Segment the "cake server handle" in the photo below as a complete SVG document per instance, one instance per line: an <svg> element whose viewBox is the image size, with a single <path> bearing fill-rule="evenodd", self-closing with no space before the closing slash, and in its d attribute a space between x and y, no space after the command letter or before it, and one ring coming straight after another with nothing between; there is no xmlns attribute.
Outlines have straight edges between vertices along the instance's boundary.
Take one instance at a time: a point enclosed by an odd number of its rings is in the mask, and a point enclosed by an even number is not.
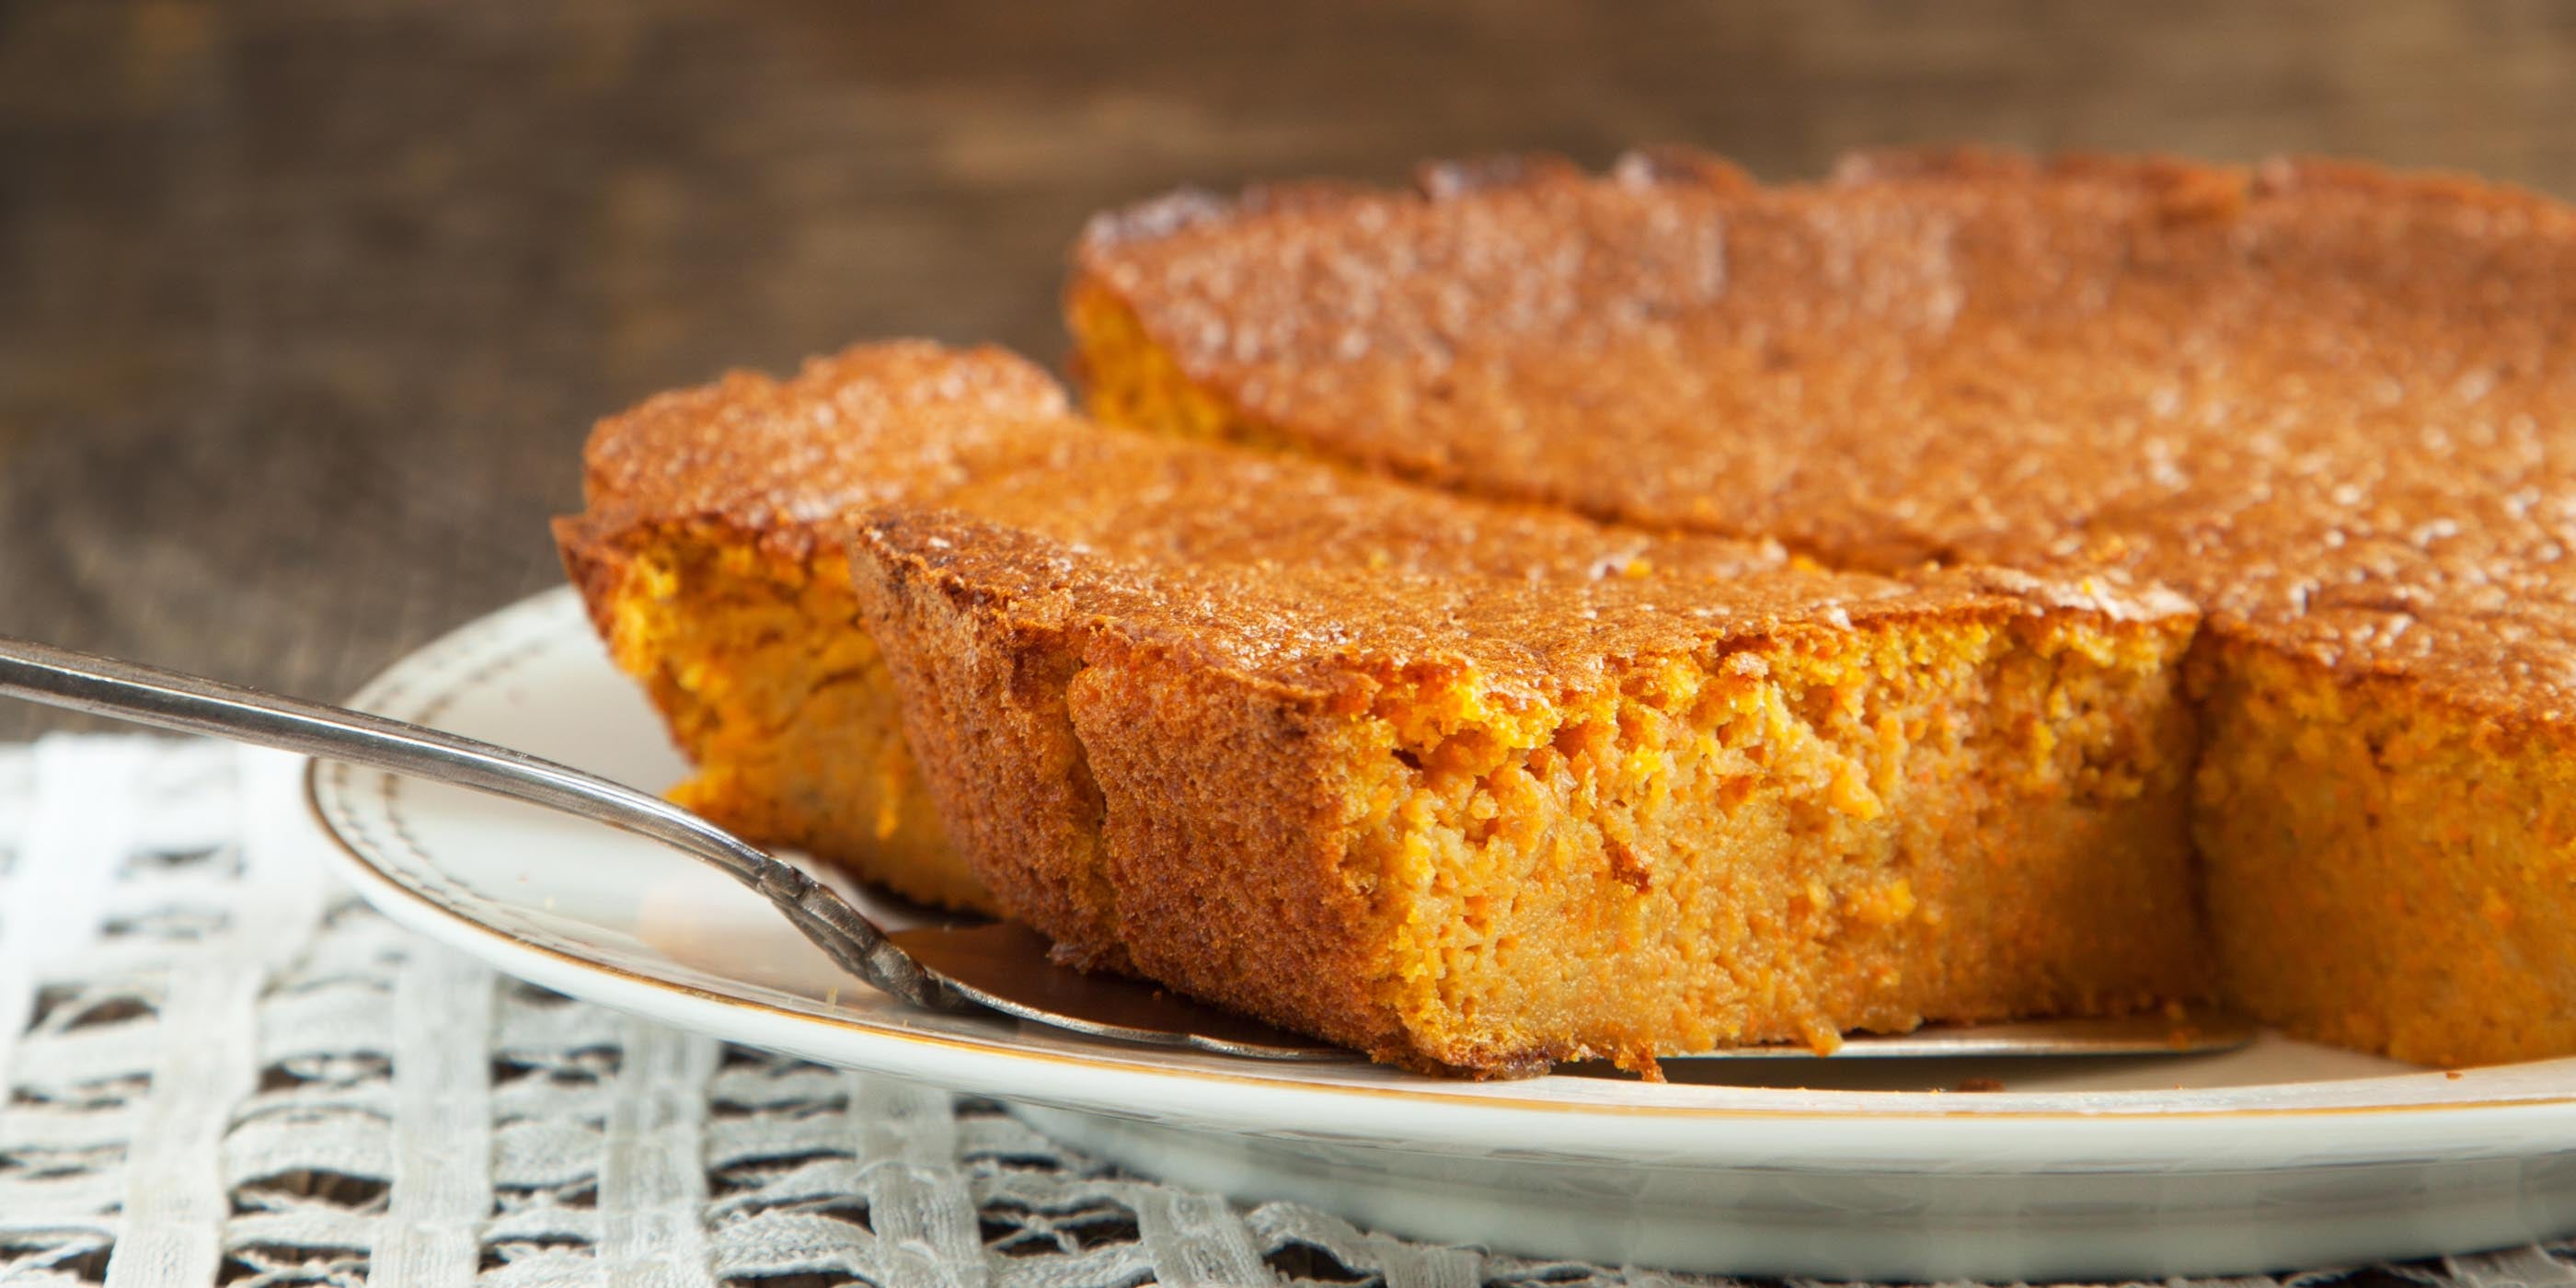
<svg viewBox="0 0 2576 1288"><path fill-rule="evenodd" d="M677 806L640 791L543 759L435 729L118 659L0 636L0 694L167 729L214 736L461 786L592 819L669 845L724 870L777 907L801 933L847 971L879 989L916 1005L957 1012L982 1009L900 950L856 908L808 875Z"/></svg>

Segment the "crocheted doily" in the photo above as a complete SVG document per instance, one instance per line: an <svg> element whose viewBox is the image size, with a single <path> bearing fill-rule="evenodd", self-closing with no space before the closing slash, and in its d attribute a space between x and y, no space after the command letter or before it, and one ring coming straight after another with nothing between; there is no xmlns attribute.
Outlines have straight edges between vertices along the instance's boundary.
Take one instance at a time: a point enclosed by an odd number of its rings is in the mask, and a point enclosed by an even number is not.
<svg viewBox="0 0 2576 1288"><path fill-rule="evenodd" d="M1047 1141L995 1103L793 1060L637 1020L512 980L401 931L326 881L308 825L278 811L299 761L217 743L67 736L0 750L0 1177L0 1285L373 1284L388 1288L535 1288L539 1285L1026 1285L1030 1288L1301 1283L1432 1286L1732 1283L1641 1269L1544 1262L1397 1240L1293 1204L1238 1209L1218 1197L1143 1181ZM2223 1283L2303 1287L2338 1280L2489 1288L2576 1284L2569 1246L2410 1265Z"/></svg>

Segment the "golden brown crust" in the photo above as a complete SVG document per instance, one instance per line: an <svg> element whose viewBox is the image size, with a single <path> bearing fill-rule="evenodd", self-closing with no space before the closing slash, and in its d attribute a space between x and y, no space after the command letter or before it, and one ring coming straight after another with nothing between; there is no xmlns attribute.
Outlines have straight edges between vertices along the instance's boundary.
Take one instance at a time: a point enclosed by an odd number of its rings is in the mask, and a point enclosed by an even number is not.
<svg viewBox="0 0 2576 1288"><path fill-rule="evenodd" d="M1541 500L1641 525L1779 538L1841 565L1896 569L1925 557L2126 571L2178 586L2212 608L2223 628L2358 674L2406 673L2431 697L2525 727L2576 718L2576 524L2555 500L2575 485L2576 214L2556 202L2466 179L2300 159L2229 168L2162 158L2031 158L1953 150L1867 155L1818 185L1641 182L1638 163L1597 179L1545 164L1434 195L1370 192L1278 210L1201 203L1191 220L1082 242L1071 293L1094 317L1121 310L1182 374L1261 438L1478 493Z"/></svg>
<svg viewBox="0 0 2576 1288"><path fill-rule="evenodd" d="M996 347L957 350L927 342L868 343L808 362L788 380L738 370L709 385L663 393L597 425L584 450L585 514L569 523L579 544L595 545L635 529L679 522L720 522L801 556L838 517L886 500L915 498L996 455L1013 453L1022 426L1062 418L1068 410L1061 387L1041 369Z"/></svg>

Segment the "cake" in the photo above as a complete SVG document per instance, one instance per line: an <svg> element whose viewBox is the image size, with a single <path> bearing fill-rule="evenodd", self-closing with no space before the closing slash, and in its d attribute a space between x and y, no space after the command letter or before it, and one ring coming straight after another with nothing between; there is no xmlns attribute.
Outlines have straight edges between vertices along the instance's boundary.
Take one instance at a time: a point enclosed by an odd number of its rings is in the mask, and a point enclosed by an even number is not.
<svg viewBox="0 0 2576 1288"><path fill-rule="evenodd" d="M1837 573L1759 541L1647 532L1539 506L1456 495L1278 453L1099 426L1071 413L1043 373L1006 355L906 344L857 347L780 382L749 375L650 401L593 433L585 509L557 532L614 658L642 677L700 771L682 799L773 844L792 839L918 896L1000 908L1040 929L1078 966L1133 972L1410 1067L1492 1075L1593 1055L1651 1069L1654 1057L1760 1040L1831 1046L1843 1031L2033 1014L2130 1011L2207 992L2184 807L2193 727L2180 663L2197 615L2173 597L1978 567Z"/></svg>
<svg viewBox="0 0 2576 1288"><path fill-rule="evenodd" d="M586 511L557 525L567 562L619 664L640 676L698 770L679 798L761 842L800 846L921 899L1026 918L1080 966L1134 972L1414 1067L1497 1074L1591 1053L1643 1066L1660 1054L1942 1019L2118 1010L2211 992L2301 1036L2445 1066L2576 1054L2576 747L2576 443L2576 211L2472 180L2306 161L2250 167L1935 151L1856 157L1825 182L1762 186L1714 158L1667 149L1593 175L1545 158L1428 167L1413 191L1318 183L1166 198L1098 220L1077 245L1066 301L1089 418L1041 372L998 351L864 345L781 382L742 374L611 417L589 444Z"/></svg>
<svg viewBox="0 0 2576 1288"><path fill-rule="evenodd" d="M2576 211L2534 196L2461 179L2303 161L2240 169L2149 159L2030 160L1969 152L1861 156L1824 183L1761 186L1714 159L1669 152L1630 158L1598 178L1545 159L1431 168L1412 192L1304 185L1223 200L1187 193L1098 221L1079 244L1067 307L1096 414L1173 435L1296 453L1460 493L1551 506L1640 530L1773 539L1829 568L1887 573L1931 565L1998 564L2057 579L2113 575L2178 591L2204 613L2185 664L2201 727L2192 812L2218 980L2228 998L2296 1034L2430 1064L2484 1063L2576 1053L2576 794L2576 570Z"/></svg>

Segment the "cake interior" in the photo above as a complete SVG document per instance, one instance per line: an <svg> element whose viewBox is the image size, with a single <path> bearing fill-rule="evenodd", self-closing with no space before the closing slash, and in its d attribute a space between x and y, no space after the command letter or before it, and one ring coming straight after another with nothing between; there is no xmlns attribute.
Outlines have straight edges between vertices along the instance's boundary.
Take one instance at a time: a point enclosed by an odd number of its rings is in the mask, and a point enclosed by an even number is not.
<svg viewBox="0 0 2576 1288"><path fill-rule="evenodd" d="M2552 738L2502 727L2380 677L2344 678L2306 660L2206 631L2188 667L2207 730L2196 782L2195 835L2205 864L2212 940L2230 996L2246 1010L2305 1037L2439 1067L2499 1063L2576 1053L2576 960L2565 951L2564 928L2576 922L2576 889L2561 858L2576 844L2576 760Z"/></svg>
<svg viewBox="0 0 2576 1288"><path fill-rule="evenodd" d="M1454 676L1380 694L1369 723L1383 751L1349 828L1349 864L1386 915L1380 1003L1419 1048L1454 1066L1589 1054L1649 1067L1653 1054L1787 1040L1830 1050L1844 1030L1904 1031L1923 1021L2129 1011L2205 991L2184 807L2192 732L2176 666L2188 625L2020 616L2002 621L1913 618L1769 636L1737 651L1632 660L1596 688L1543 704L1503 703Z"/></svg>
<svg viewBox="0 0 2576 1288"><path fill-rule="evenodd" d="M999 909L950 847L909 755L894 687L876 643L860 623L845 554L823 542L809 555L773 549L720 525L676 523L627 534L616 559L600 571L603 631L616 664L643 682L693 770L668 796L726 828L763 844L801 849L924 903L996 914Z"/></svg>

